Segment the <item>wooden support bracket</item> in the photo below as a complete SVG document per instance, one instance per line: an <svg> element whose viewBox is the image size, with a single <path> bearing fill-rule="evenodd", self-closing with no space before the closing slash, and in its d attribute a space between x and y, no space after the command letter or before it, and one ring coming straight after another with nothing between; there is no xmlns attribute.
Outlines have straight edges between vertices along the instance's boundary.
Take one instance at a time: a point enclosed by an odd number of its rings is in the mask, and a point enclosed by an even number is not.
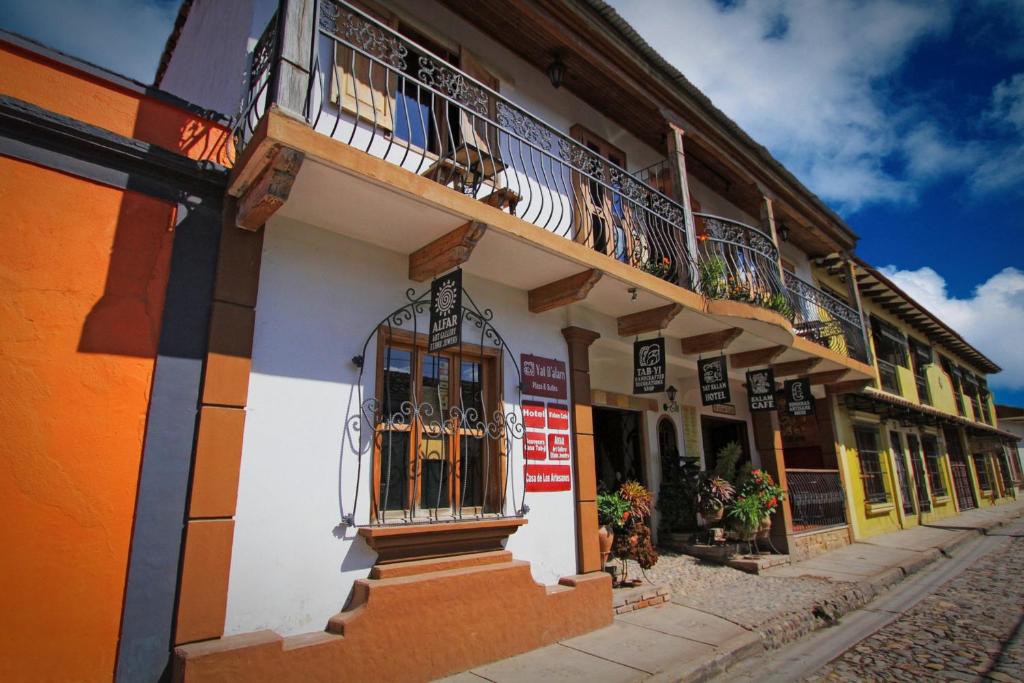
<svg viewBox="0 0 1024 683"><path fill-rule="evenodd" d="M617 321L618 331L619 336L631 336L664 329L682 309L682 304L670 304L619 317Z"/></svg>
<svg viewBox="0 0 1024 683"><path fill-rule="evenodd" d="M541 286L529 291L528 296L530 313L540 313L584 300L595 285L601 278L604 273L594 268Z"/></svg>
<svg viewBox="0 0 1024 683"><path fill-rule="evenodd" d="M255 179L245 190L237 203L236 225L241 228L254 231L259 229L287 200L304 158L304 153L277 144L267 156L265 164Z"/></svg>
<svg viewBox="0 0 1024 683"><path fill-rule="evenodd" d="M473 250L486 231L486 224L474 221L470 221L410 254L408 275L411 280L422 282L468 261Z"/></svg>
<svg viewBox="0 0 1024 683"><path fill-rule="evenodd" d="M684 355L694 355L716 351L722 351L743 332L741 328L728 328L720 331L688 337L681 339L681 350Z"/></svg>
<svg viewBox="0 0 1024 683"><path fill-rule="evenodd" d="M776 378L791 376L799 376L809 374L812 369L822 362L823 359L817 358L808 358L800 360L776 364L771 365Z"/></svg>
<svg viewBox="0 0 1024 683"><path fill-rule="evenodd" d="M786 351L788 347L782 346L773 346L767 348L737 353L729 355L729 367L735 369L751 367L761 365L766 365Z"/></svg>

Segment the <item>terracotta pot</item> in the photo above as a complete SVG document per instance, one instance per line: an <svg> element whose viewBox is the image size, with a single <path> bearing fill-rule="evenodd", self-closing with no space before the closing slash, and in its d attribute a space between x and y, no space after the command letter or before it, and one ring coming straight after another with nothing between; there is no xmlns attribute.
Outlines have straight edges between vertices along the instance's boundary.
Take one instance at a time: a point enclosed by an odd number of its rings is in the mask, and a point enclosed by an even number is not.
<svg viewBox="0 0 1024 683"><path fill-rule="evenodd" d="M600 557L601 555L601 566L604 567L609 558L615 537L613 529L610 525L604 525L599 528L598 534Z"/></svg>
<svg viewBox="0 0 1024 683"><path fill-rule="evenodd" d="M717 509L715 512L708 514L701 513L701 517L704 523L705 529L721 522L724 517L725 510L724 506Z"/></svg>
<svg viewBox="0 0 1024 683"><path fill-rule="evenodd" d="M769 538L771 527L771 518L770 515L763 518L756 534L756 541L767 541Z"/></svg>

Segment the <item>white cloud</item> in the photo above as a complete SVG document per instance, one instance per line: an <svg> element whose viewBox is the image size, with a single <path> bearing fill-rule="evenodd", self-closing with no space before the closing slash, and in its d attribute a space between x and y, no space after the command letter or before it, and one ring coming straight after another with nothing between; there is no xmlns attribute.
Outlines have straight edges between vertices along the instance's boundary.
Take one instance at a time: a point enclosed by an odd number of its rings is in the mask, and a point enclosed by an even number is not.
<svg viewBox="0 0 1024 683"><path fill-rule="evenodd" d="M879 269L909 295L959 333L970 343L1003 368L1003 372L993 375L989 381L992 386L1015 390L1024 389L1024 351L1020 345L1024 336L1024 271L1011 267L1003 269L975 288L970 298L962 299L949 297L945 279L932 268L926 267L915 270L901 270L891 265Z"/></svg>
<svg viewBox="0 0 1024 683"><path fill-rule="evenodd" d="M921 128L908 138L897 128L908 116L891 110L886 78L897 70L916 44L927 37L945 34L952 24L952 2L899 2L895 0L770 0L742 3L724 10L709 1L680 3L673 0L613 0L622 13L653 46L757 140L765 144L814 191L844 209L853 210L865 203L913 201L916 181L942 173L957 149L941 144L944 137L937 129ZM906 174L896 174L885 162L893 156L906 158Z"/></svg>
<svg viewBox="0 0 1024 683"><path fill-rule="evenodd" d="M165 42L171 31L179 4L178 0L59 0L33 0L18 2L4 2L0 8L0 26L40 42L47 46L148 84L152 83Z"/></svg>

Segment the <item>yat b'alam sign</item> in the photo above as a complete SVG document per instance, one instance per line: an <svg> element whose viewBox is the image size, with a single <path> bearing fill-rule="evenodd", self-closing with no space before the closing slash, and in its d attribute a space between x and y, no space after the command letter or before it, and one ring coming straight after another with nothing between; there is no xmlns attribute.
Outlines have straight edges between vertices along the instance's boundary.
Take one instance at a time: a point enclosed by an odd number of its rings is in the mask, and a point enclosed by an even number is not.
<svg viewBox="0 0 1024 683"><path fill-rule="evenodd" d="M462 269L457 269L434 280L431 285L428 351L434 352L461 344L462 294Z"/></svg>
<svg viewBox="0 0 1024 683"><path fill-rule="evenodd" d="M698 361L698 376L702 401L702 405L706 406L730 403L731 400L726 357L724 355L713 358L702 359Z"/></svg>

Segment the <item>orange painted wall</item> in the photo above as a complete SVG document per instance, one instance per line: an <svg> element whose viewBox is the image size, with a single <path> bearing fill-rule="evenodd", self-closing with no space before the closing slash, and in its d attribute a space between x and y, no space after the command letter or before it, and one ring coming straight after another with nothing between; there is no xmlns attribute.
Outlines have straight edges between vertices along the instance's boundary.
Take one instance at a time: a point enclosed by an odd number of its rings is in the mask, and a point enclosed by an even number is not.
<svg viewBox="0 0 1024 683"><path fill-rule="evenodd" d="M160 146L193 159L211 160L225 166L231 166L232 152L229 132L225 126L214 124L186 110L117 86L68 66L0 41L0 93L12 96L40 107L122 135Z"/></svg>
<svg viewBox="0 0 1024 683"><path fill-rule="evenodd" d="M173 237L174 206L136 193L122 191L0 156L0 438L0 549L0 681L109 681L114 670L141 453ZM0 66L2 78L10 78L9 62Z"/></svg>

